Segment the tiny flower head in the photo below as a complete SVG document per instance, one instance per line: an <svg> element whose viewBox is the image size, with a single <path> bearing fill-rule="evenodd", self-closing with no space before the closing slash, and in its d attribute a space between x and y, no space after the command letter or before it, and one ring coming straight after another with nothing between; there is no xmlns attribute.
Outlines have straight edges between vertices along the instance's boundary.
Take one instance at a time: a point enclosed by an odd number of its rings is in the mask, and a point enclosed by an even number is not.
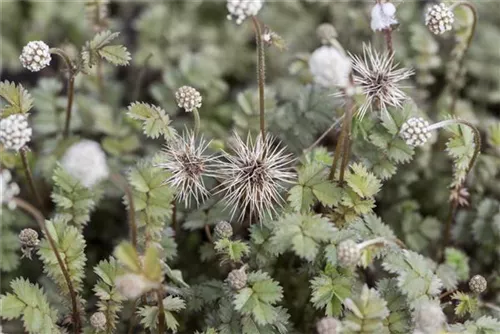
<svg viewBox="0 0 500 334"><path fill-rule="evenodd" d="M337 257L339 264L346 267L355 266L359 262L361 255L361 250L356 242L350 239L341 242L337 247Z"/></svg>
<svg viewBox="0 0 500 334"><path fill-rule="evenodd" d="M321 319L316 323L316 327L318 334L337 334L341 332L341 323L338 319L331 317L325 317Z"/></svg>
<svg viewBox="0 0 500 334"><path fill-rule="evenodd" d="M42 41L31 41L24 47L21 54L19 58L21 62L22 66L33 72L37 72L49 65L51 60L51 56L49 46Z"/></svg>
<svg viewBox="0 0 500 334"><path fill-rule="evenodd" d="M18 151L26 145L31 139L32 133L32 129L28 126L27 114L14 114L5 118L0 121L0 141L4 146L7 149Z"/></svg>
<svg viewBox="0 0 500 334"><path fill-rule="evenodd" d="M414 117L407 120L402 126L400 131L400 135L405 141L409 146L416 146L414 147L422 146L426 143L431 136L431 132L429 130L429 123L422 118L418 117L419 118Z"/></svg>
<svg viewBox="0 0 500 334"><path fill-rule="evenodd" d="M348 86L349 76L351 69L351 62L348 57L347 57L335 47L325 45L315 50L312 54L309 60L309 68L314 80L317 84L326 88L340 88Z"/></svg>
<svg viewBox="0 0 500 334"><path fill-rule="evenodd" d="M194 88L189 86L183 86L177 90L175 94L176 100L179 107L184 109L187 112L192 112L195 108L197 109L201 107L202 103L202 97L200 93Z"/></svg>
<svg viewBox="0 0 500 334"><path fill-rule="evenodd" d="M187 132L182 135L169 142L163 151L160 160L157 166L170 172L171 176L164 182L177 189L177 198L183 201L188 208L192 197L198 204L209 195L202 177L209 176L214 176L212 169L212 162L217 158L204 154L210 142L206 142L203 138L196 139L194 133Z"/></svg>
<svg viewBox="0 0 500 334"><path fill-rule="evenodd" d="M141 296L147 292L153 289L158 288L160 284L151 281L141 275L130 273L119 276L115 278L115 285L118 291L121 295L127 299L135 299Z"/></svg>
<svg viewBox="0 0 500 334"><path fill-rule="evenodd" d="M105 179L109 176L109 169L106 160L106 156L98 142L84 139L74 144L67 149L61 160L61 165L65 171L75 178L80 181L83 186L90 188Z"/></svg>
<svg viewBox="0 0 500 334"><path fill-rule="evenodd" d="M229 20L234 20L238 25L242 23L246 18L257 15L260 10L263 6L264 0L227 0L227 3L226 7L229 12L228 16L227 16Z"/></svg>
<svg viewBox="0 0 500 334"><path fill-rule="evenodd" d="M244 288L246 286L248 277L247 276L246 269L246 265L245 265L241 267L242 268L232 270L228 275L226 280L231 288L235 290L240 290Z"/></svg>
<svg viewBox="0 0 500 334"><path fill-rule="evenodd" d="M331 43L331 41L337 38L338 34L335 28L332 24L328 23L324 23L320 25L319 25L316 30L316 34L319 39L323 45L327 45Z"/></svg>
<svg viewBox="0 0 500 334"><path fill-rule="evenodd" d="M31 259L32 253L34 249L38 246L40 242L38 238L38 233L34 230L30 228L26 228L21 231L19 235L19 239L21 246L21 250L23 254L22 258L23 257L27 257L25 258Z"/></svg>
<svg viewBox="0 0 500 334"><path fill-rule="evenodd" d="M388 106L401 107L403 102L406 98L406 94L401 90L400 81L407 79L414 73L413 70L405 68L397 69L398 64L394 64L394 56L388 53L380 54L370 46L363 45L363 58L356 55L351 55L354 73L354 83L361 88L366 100L359 110L359 117L362 118L366 113L375 103L380 111L386 111Z"/></svg>
<svg viewBox="0 0 500 334"><path fill-rule="evenodd" d="M13 198L18 195L20 191L18 184L12 181L12 176L9 170L3 168L0 172L0 200L1 204L7 204L8 208L12 210L16 208L16 204Z"/></svg>
<svg viewBox="0 0 500 334"><path fill-rule="evenodd" d="M454 16L453 12L444 4L443 3L434 5L428 8L425 18L425 23L431 32L437 35L442 34L453 29Z"/></svg>
<svg viewBox="0 0 500 334"><path fill-rule="evenodd" d="M469 286L470 290L474 293L479 294L485 291L487 287L487 282L485 278L481 275L476 275L471 278L469 282Z"/></svg>
<svg viewBox="0 0 500 334"><path fill-rule="evenodd" d="M215 240L226 239L228 239L232 237L233 233L233 229L230 223L229 223L225 221L221 221L216 224L216 225L214 229L214 236Z"/></svg>
<svg viewBox="0 0 500 334"><path fill-rule="evenodd" d="M286 154L284 149L278 148L271 136L267 135L265 141L260 134L254 143L248 135L246 143L236 134L233 147L234 155L224 152L225 161L219 163L219 171L222 182L217 193L222 193L228 206L234 215L239 208L241 220L247 212L252 217L262 217L265 213L270 215L276 212L276 205L281 205L283 199L280 192L285 189L283 184L291 182L294 176L290 166L293 160L290 154Z"/></svg>
<svg viewBox="0 0 500 334"><path fill-rule="evenodd" d="M392 26L399 24L395 17L396 11L396 7L390 1L385 3L376 3L373 8L371 12L371 29L374 31L379 31L387 29L392 29Z"/></svg>
<svg viewBox="0 0 500 334"><path fill-rule="evenodd" d="M95 312L90 318L90 322L92 327L99 331L105 331L106 329L106 325L107 321L106 316L103 312Z"/></svg>

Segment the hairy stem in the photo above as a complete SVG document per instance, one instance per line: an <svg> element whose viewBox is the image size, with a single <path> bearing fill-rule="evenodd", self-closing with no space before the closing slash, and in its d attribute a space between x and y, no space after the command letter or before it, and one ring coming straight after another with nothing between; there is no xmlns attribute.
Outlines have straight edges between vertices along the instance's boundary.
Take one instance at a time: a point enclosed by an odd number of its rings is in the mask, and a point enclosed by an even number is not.
<svg viewBox="0 0 500 334"><path fill-rule="evenodd" d="M77 301L77 296L75 291L68 271L65 265L53 239L47 228L45 223L45 219L42 213L33 206L27 202L19 198L13 198L17 206L27 212L34 217L43 233L48 241L51 248L55 255L60 268L62 272L68 288L71 300L72 308L72 315L74 323L74 334L80 334L80 319Z"/></svg>
<svg viewBox="0 0 500 334"><path fill-rule="evenodd" d="M333 123L332 124L316 141L303 151L304 156L305 155L308 153L322 141L328 134L329 133L343 120L344 116L342 116Z"/></svg>
<svg viewBox="0 0 500 334"><path fill-rule="evenodd" d="M347 97L346 117L345 122L346 120L347 124L344 137L344 145L343 149L341 167L339 175L339 181L342 183L344 179L345 170L347 167L349 160L350 151L350 147L351 141L350 141L352 122L353 115L352 110L353 106L353 102L351 97Z"/></svg>
<svg viewBox="0 0 500 334"><path fill-rule="evenodd" d="M20 153L22 163L28 182L31 191L41 211L42 210L43 212L44 205L43 207L43 202L39 194L35 185L32 173L30 168L29 165L27 157L27 149L28 148L25 147L21 148Z"/></svg>
<svg viewBox="0 0 500 334"><path fill-rule="evenodd" d="M470 47L473 37L474 37L477 24L478 16L477 11L474 5L469 2L465 1L455 2L450 8L450 12L457 8L461 6L466 7L472 12L473 16L473 23L469 34L464 52L462 52L458 61L458 69L457 73L460 73L464 62L465 54ZM452 86L452 100L450 110L451 114L455 114L456 104L458 99L458 95L459 91L453 84Z"/></svg>
<svg viewBox="0 0 500 334"><path fill-rule="evenodd" d="M77 71L75 66L71 60L71 59L67 53L61 49L57 48L51 48L50 52L59 56L63 59L66 65L68 72L67 97L67 103L66 110L65 123L63 135L63 138L68 138L70 131L70 125L72 108L74 93L74 82Z"/></svg>
<svg viewBox="0 0 500 334"><path fill-rule="evenodd" d="M128 217L130 232L130 238L133 245L136 250L137 248L137 225L135 219L135 209L132 191L126 179L122 175L118 174L113 174L109 177L118 188L122 188L127 198L128 206Z"/></svg>
<svg viewBox="0 0 500 334"><path fill-rule="evenodd" d="M177 215L177 208L176 201L175 198L172 202L172 225L174 230L177 235L178 232Z"/></svg>
<svg viewBox="0 0 500 334"><path fill-rule="evenodd" d="M159 311L158 318L158 333L160 334L164 334L165 332L165 327L166 323L164 309L162 294L161 290L157 290L156 292L157 294L157 298Z"/></svg>
<svg viewBox="0 0 500 334"><path fill-rule="evenodd" d="M252 20L254 27L256 36L257 54L257 70L259 93L259 100L260 122L260 130L263 142L265 143L266 130L265 129L265 46L262 37L262 29L260 24L258 20L255 16L252 16Z"/></svg>
<svg viewBox="0 0 500 334"><path fill-rule="evenodd" d="M206 236L210 243L213 243L213 240L212 235L210 230L210 226L207 224L205 224L204 228Z"/></svg>
<svg viewBox="0 0 500 334"><path fill-rule="evenodd" d="M394 54L393 43L392 34L392 30L391 28L383 29L386 42L387 48L388 51L391 56Z"/></svg>
<svg viewBox="0 0 500 334"><path fill-rule="evenodd" d="M194 134L197 135L199 134L200 126L200 118L199 113L197 108L194 108L192 114L193 112L194 120Z"/></svg>

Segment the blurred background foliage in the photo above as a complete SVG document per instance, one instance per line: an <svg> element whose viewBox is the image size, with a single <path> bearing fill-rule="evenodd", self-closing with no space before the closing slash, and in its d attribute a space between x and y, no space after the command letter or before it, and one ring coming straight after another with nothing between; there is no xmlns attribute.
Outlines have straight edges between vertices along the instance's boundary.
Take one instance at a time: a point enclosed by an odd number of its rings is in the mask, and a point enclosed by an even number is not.
<svg viewBox="0 0 500 334"><path fill-rule="evenodd" d="M35 98L32 122L36 134L30 146L37 158L34 170L47 199L56 162L72 141L60 142L55 138L63 129L65 101L65 79L57 70L64 66L56 58L50 67L38 73L22 70L18 56L27 41L41 40L75 54L98 30L105 28L121 32L120 39L132 54L132 65L127 67L102 66L103 81L99 81L95 73L77 78L72 130L76 135L100 141L114 168L123 170L142 157L151 156L162 146L161 141L147 141L135 123L125 116L126 108L133 100L157 104L169 114L178 130L192 122L191 115L181 112L175 104L174 92L181 85L191 85L203 94L203 106L200 110L203 134L214 140L213 145L221 145L233 129L241 134L258 130L258 101L255 71L255 48L254 33L249 22L237 26L226 18L225 1L112 1L108 6L108 17L102 20L95 17L96 1L3 1L0 5L1 61L1 79L22 83ZM500 51L500 2L475 1L480 17L471 49L466 55L464 72L453 78L446 77L455 38L430 35L423 22L423 14L427 1L397 1L400 26L393 34L397 61L416 70L408 91L418 106L416 112L436 121L449 111L450 81L462 86L455 116L466 119L479 127L483 136L483 152L469 182L470 206L459 211L454 232L454 244L468 254L471 273L491 273L487 280L492 283L488 298L500 302ZM267 2L259 14L261 21L284 38L288 48L284 51L269 47L267 54L266 116L270 130L298 156L341 115L343 102L331 96L332 92L313 87L307 64L308 55L321 44L315 32L318 25L325 22L333 23L338 33L338 40L348 52L359 53L363 42L369 42L383 50L383 36L372 32L369 26L372 3L367 1L339 1L288 0ZM445 135L427 147L418 151L411 162L396 170L407 157L388 161L383 190L378 196L375 212L394 228L399 237L413 249L427 255L435 253L447 212L452 163L444 150ZM126 217L118 190L109 187L84 232L87 243L87 285L92 286L96 279L91 268L100 260L108 257L117 241L126 237ZM21 213L2 212L2 233L0 247L3 291L11 279L21 274L33 281L39 280L40 266L36 261L20 262L16 233L30 222ZM204 238L202 233L191 233L180 241L184 253L174 261L192 283L202 273L197 246ZM371 126L368 119L359 125L353 159L371 161L381 155L361 130ZM13 168L19 162L9 153L0 151L2 164ZM187 215L186 230L200 219L200 211ZM330 149L336 140L334 131L321 142ZM457 26L470 19L466 11L457 16ZM212 224L224 214L203 218Z"/></svg>

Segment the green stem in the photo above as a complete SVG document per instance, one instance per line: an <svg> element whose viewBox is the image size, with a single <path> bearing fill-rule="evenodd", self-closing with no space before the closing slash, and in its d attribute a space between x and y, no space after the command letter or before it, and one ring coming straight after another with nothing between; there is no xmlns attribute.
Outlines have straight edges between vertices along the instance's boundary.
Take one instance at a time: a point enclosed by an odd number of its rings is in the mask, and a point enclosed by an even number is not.
<svg viewBox="0 0 500 334"><path fill-rule="evenodd" d="M157 295L159 312L158 317L158 333L161 334L165 333L165 326L166 324L164 307L163 302L162 294L161 290L156 290Z"/></svg>
<svg viewBox="0 0 500 334"><path fill-rule="evenodd" d="M352 122L353 115L352 110L352 98L348 96L348 103L346 113L347 113L346 118L347 123L346 132L344 136L344 143L342 157L341 167L339 177L339 182L342 183L344 179L345 170L347 167L349 160L350 151L350 147L351 141L350 141Z"/></svg>
<svg viewBox="0 0 500 334"><path fill-rule="evenodd" d="M77 303L77 296L72 284L70 276L68 271L56 246L55 242L46 226L44 217L42 213L33 206L27 202L19 198L14 198L16 205L33 216L37 222L40 228L43 232L51 248L54 253L65 280L68 287L69 292L71 300L74 325L74 334L80 334L80 318Z"/></svg>
<svg viewBox="0 0 500 334"><path fill-rule="evenodd" d="M199 113L197 108L195 108L193 109L194 123L194 134L197 135L199 134L200 126L200 118Z"/></svg>
<svg viewBox="0 0 500 334"><path fill-rule="evenodd" d="M265 69L265 46L262 37L262 29L260 24L258 20L255 16L252 16L252 20L254 27L256 36L257 54L257 72L258 76L259 96L260 125L260 130L263 142L265 144L265 138L266 134L265 129Z"/></svg>
<svg viewBox="0 0 500 334"><path fill-rule="evenodd" d="M42 210L43 212L44 205L43 207L43 202L39 194L35 185L32 173L29 164L27 157L27 149L28 148L25 147L21 148L20 153L22 163L28 182L31 191L41 211Z"/></svg>
<svg viewBox="0 0 500 334"><path fill-rule="evenodd" d="M118 174L113 174L109 177L118 188L122 188L126 195L129 208L128 209L128 218L129 222L130 234L131 241L135 249L137 249L137 225L135 219L135 208L132 191L126 180L122 175Z"/></svg>
<svg viewBox="0 0 500 334"><path fill-rule="evenodd" d="M450 12L459 7L462 6L466 7L470 9L473 15L473 22L470 33L467 40L466 46L464 50L461 54L460 58L458 61L459 64L457 73L460 74L463 65L465 54L470 47L472 40L474 36L477 25L478 16L477 11L474 5L469 2L465 1L455 2L450 8ZM452 100L450 110L451 114L455 114L456 105L458 98L458 90L453 84L452 93Z"/></svg>

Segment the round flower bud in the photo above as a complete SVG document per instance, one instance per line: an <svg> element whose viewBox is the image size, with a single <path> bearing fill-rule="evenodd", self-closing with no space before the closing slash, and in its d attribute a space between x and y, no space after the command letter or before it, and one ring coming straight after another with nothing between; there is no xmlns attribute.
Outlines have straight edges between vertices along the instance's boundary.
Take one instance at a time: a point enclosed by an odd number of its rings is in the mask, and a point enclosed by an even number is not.
<svg viewBox="0 0 500 334"><path fill-rule="evenodd" d="M121 295L128 299L135 299L141 296L145 293L149 291L158 287L158 284L149 280L141 275L129 273L121 276L118 276L115 280L115 284L118 291Z"/></svg>
<svg viewBox="0 0 500 334"><path fill-rule="evenodd" d="M439 333L443 328L446 322L446 318L440 305L439 302L431 301L423 301L418 304L415 308L413 315L415 326L415 331L419 333Z"/></svg>
<svg viewBox="0 0 500 334"><path fill-rule="evenodd" d="M106 160L106 156L98 142L84 139L74 144L67 149L61 160L61 166L72 176L81 182L82 185L88 188L92 187L109 176L109 170Z"/></svg>
<svg viewBox="0 0 500 334"><path fill-rule="evenodd" d="M19 186L14 182L12 182L12 176L9 170L3 168L0 172L0 200L1 204L7 204L8 208L12 210L16 208L16 204L14 200L15 195L16 197L20 192Z"/></svg>
<svg viewBox="0 0 500 334"><path fill-rule="evenodd" d="M485 278L480 275L476 275L471 278L469 282L469 286L470 290L474 293L479 294L485 291L487 287L487 282Z"/></svg>
<svg viewBox="0 0 500 334"><path fill-rule="evenodd" d="M105 314L102 312L95 312L90 318L90 322L92 326L93 327L97 330L99 331L103 331L106 329L106 325L107 321Z"/></svg>
<svg viewBox="0 0 500 334"><path fill-rule="evenodd" d="M227 239L231 238L233 234L233 230L231 224L225 221L221 221L216 224L216 225L214 229L214 234L215 240L226 239Z"/></svg>
<svg viewBox="0 0 500 334"><path fill-rule="evenodd" d="M358 263L361 256L361 251L356 243L353 240L349 239L341 242L337 247L337 258L340 265L345 267L354 266Z"/></svg>
<svg viewBox="0 0 500 334"><path fill-rule="evenodd" d="M339 321L335 318L331 317L325 317L323 318L317 322L316 327L318 334L335 334L340 333L340 329L341 325Z"/></svg>
<svg viewBox="0 0 500 334"><path fill-rule="evenodd" d="M374 31L379 31L387 29L392 29L392 26L398 24L398 22L395 18L396 8L393 3L387 2L385 3L379 3L375 4L371 12L371 29Z"/></svg>
<svg viewBox="0 0 500 334"><path fill-rule="evenodd" d="M349 75L351 71L351 61L336 48L331 46L322 46L313 52L309 60L309 68L315 82L321 86L327 88L344 87L348 86L349 80Z"/></svg>
<svg viewBox="0 0 500 334"><path fill-rule="evenodd" d="M441 3L442 4L432 6L428 8L425 18L425 23L431 32L437 35L439 35L451 30L452 30L453 26L452 25L454 21L454 14L445 4Z"/></svg>
<svg viewBox="0 0 500 334"><path fill-rule="evenodd" d="M336 30L334 26L332 24L328 23L324 23L320 25L316 28L316 33L321 43L326 45L331 43L330 42L334 39L336 39L338 35Z"/></svg>
<svg viewBox="0 0 500 334"><path fill-rule="evenodd" d="M50 64L51 59L51 55L49 50L49 46L42 41L32 41L25 45L19 58L21 62L22 66L33 72L37 72L46 67Z"/></svg>
<svg viewBox="0 0 500 334"><path fill-rule="evenodd" d="M241 24L247 17L255 16L259 12L263 5L264 0L227 0L227 4L226 6L229 12L228 17L229 21L234 19L237 24Z"/></svg>
<svg viewBox="0 0 500 334"><path fill-rule="evenodd" d="M39 244L38 233L34 230L30 228L25 228L20 232L19 237L20 242L22 246L34 247L38 245Z"/></svg>
<svg viewBox="0 0 500 334"><path fill-rule="evenodd" d="M422 118L411 118L403 124L401 128L400 135L405 141L407 145L412 146L420 146L424 145L431 136L431 134L428 129L429 125L427 121Z"/></svg>
<svg viewBox="0 0 500 334"><path fill-rule="evenodd" d="M232 289L237 290L243 289L246 285L247 283L247 279L246 266L244 266L239 269L232 270L228 275L227 277L227 281Z"/></svg>
<svg viewBox="0 0 500 334"><path fill-rule="evenodd" d="M202 104L202 97L200 93L194 88L189 86L184 86L179 88L175 94L176 100L179 107L184 109L187 112L192 112L196 108L200 108Z"/></svg>
<svg viewBox="0 0 500 334"><path fill-rule="evenodd" d="M32 129L28 126L27 115L23 114L14 114L5 118L0 121L0 141L6 149L9 149L17 151L21 149L25 144L31 140L32 133Z"/></svg>

